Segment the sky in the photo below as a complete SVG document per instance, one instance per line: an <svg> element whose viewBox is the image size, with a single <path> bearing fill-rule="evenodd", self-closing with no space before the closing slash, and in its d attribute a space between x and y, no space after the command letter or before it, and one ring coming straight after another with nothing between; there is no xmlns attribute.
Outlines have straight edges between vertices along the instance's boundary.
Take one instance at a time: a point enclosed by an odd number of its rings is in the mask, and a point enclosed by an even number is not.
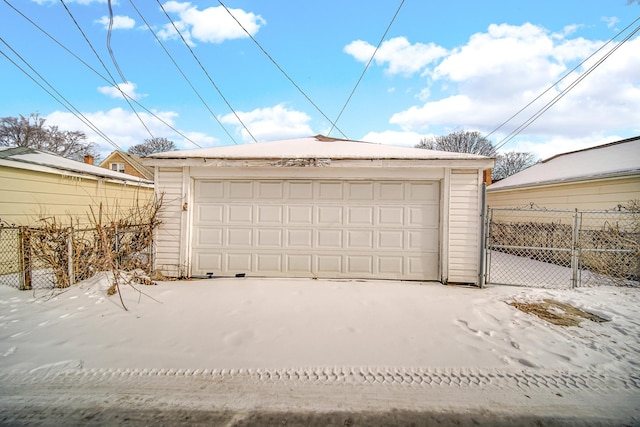
<svg viewBox="0 0 640 427"><path fill-rule="evenodd" d="M528 151L542 159L561 153L640 135L640 35L632 33L640 24L640 0L541 0L525 2L505 0L451 2L419 0L331 0L308 2L239 0L211 1L69 0L1 0L0 5L0 117L15 117L37 113L59 129L84 131L103 156L117 148L125 150L152 137L169 138L182 150L320 135L413 147L422 139L462 130L481 132L502 151Z"/></svg>

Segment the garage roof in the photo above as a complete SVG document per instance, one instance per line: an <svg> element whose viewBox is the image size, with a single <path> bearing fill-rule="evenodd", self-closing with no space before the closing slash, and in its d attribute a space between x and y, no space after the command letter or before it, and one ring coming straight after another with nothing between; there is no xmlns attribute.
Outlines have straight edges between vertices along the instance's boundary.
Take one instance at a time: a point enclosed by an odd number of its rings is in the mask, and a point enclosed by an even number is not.
<svg viewBox="0 0 640 427"><path fill-rule="evenodd" d="M575 182L640 174L640 137L627 139L581 150L561 154L554 156L489 186L488 191L504 190L514 188L522 188L569 182Z"/></svg>
<svg viewBox="0 0 640 427"><path fill-rule="evenodd" d="M311 137L227 146L168 152L153 154L148 157L158 159L182 159L199 158L222 159L289 159L293 158L310 159L356 159L367 160L371 159L416 160L480 160L489 158L483 156L472 154L439 151L415 148L394 146L367 142L331 138L320 135Z"/></svg>

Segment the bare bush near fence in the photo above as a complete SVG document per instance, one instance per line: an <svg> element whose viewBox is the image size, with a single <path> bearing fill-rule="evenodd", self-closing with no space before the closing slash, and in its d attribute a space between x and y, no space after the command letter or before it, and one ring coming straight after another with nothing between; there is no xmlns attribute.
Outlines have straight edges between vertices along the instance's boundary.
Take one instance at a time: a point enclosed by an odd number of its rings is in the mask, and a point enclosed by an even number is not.
<svg viewBox="0 0 640 427"><path fill-rule="evenodd" d="M28 261L31 269L50 269L55 277L55 286L61 288L70 286L71 282L80 281L90 277L100 271L112 271L116 274L118 270L130 271L139 268L149 273L151 268L151 257L150 250L152 243L154 229L159 225L158 213L162 205L162 198L157 201L140 204L130 209L125 215L121 214L116 218L106 215L102 205L90 211L90 226L81 228L72 224L81 224L78 219L72 219L71 225L61 223L54 217L40 217L40 227L30 227L25 229L25 244L29 246Z"/></svg>

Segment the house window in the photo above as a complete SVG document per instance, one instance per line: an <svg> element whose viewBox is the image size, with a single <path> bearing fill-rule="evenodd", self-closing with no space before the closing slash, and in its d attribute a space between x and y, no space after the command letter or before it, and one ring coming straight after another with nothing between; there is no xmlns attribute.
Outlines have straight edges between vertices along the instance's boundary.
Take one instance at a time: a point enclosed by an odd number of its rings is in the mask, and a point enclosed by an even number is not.
<svg viewBox="0 0 640 427"><path fill-rule="evenodd" d="M111 170L123 173L125 172L125 164L123 163L110 163L110 168Z"/></svg>

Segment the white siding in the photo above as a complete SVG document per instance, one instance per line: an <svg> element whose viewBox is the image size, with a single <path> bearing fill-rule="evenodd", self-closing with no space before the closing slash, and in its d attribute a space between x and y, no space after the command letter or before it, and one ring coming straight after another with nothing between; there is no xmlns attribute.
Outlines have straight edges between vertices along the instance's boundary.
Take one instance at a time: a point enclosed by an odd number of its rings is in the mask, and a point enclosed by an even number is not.
<svg viewBox="0 0 640 427"><path fill-rule="evenodd" d="M480 176L477 170L470 171L462 170L453 170L451 174L450 186L449 223L449 262L448 281L456 283L478 283L480 232L480 213L479 208L480 202L479 197Z"/></svg>
<svg viewBox="0 0 640 427"><path fill-rule="evenodd" d="M169 168L159 167L156 173L156 191L157 197L162 197L163 203L159 216L161 224L156 231L154 268L159 270L164 274L171 277L178 277L186 274L186 267L181 260L181 256L182 224L184 198L183 191L183 168Z"/></svg>

